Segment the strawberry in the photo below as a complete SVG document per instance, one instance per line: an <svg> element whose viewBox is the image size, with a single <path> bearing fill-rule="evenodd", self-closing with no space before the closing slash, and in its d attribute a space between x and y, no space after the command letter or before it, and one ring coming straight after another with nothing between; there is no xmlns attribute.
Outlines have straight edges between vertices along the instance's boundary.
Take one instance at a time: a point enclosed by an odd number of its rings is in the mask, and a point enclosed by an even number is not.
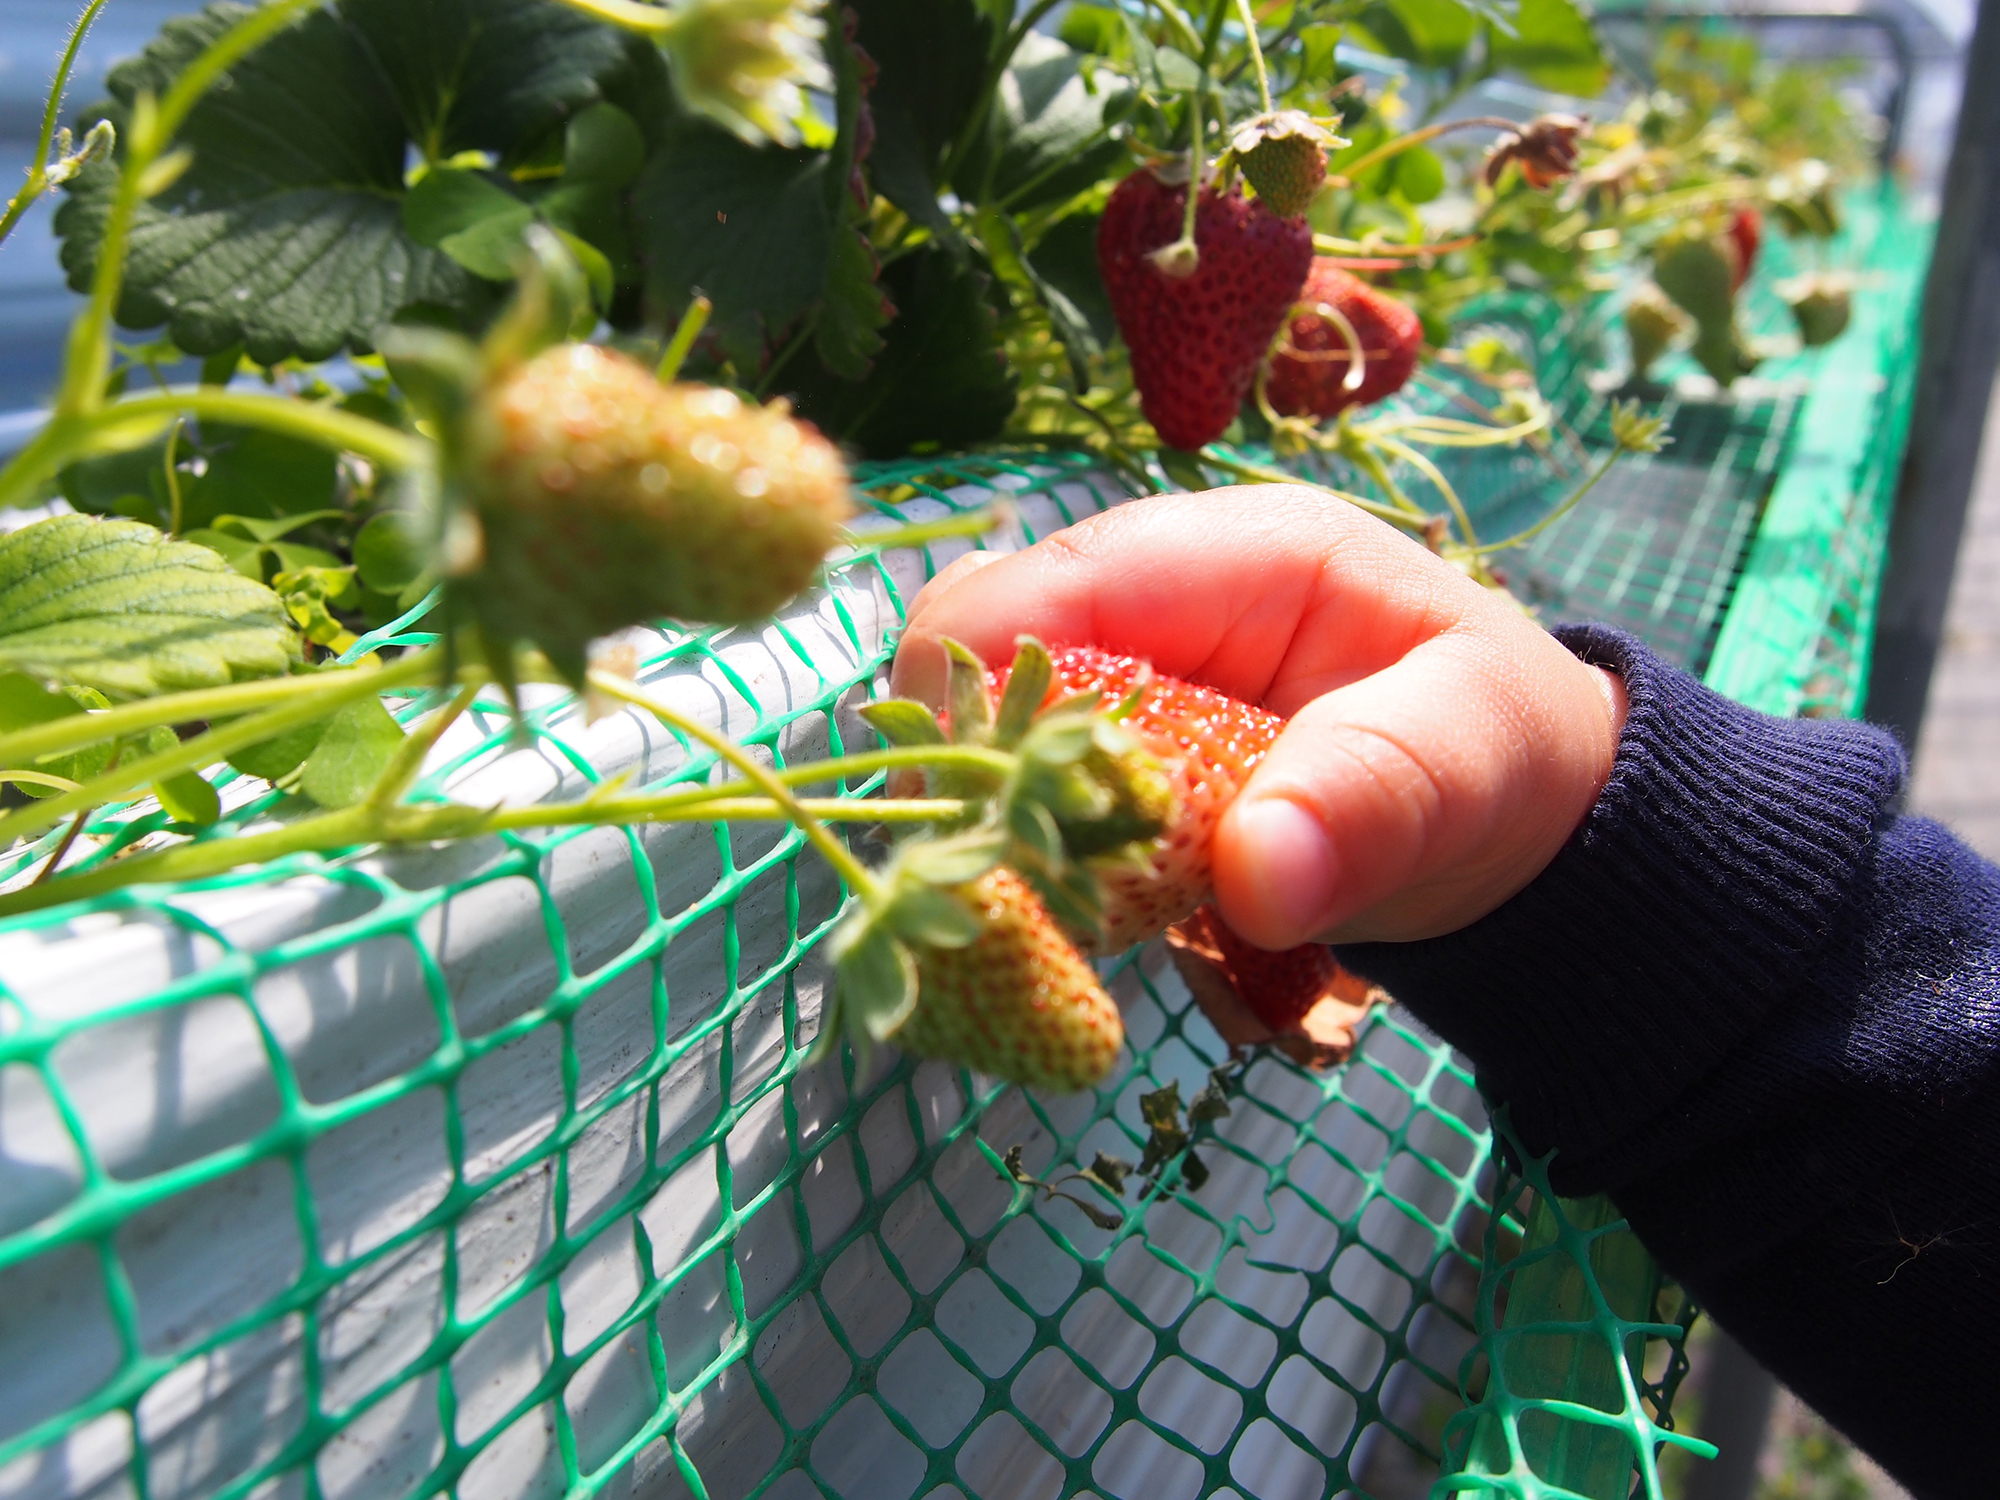
<svg viewBox="0 0 2000 1500"><path fill-rule="evenodd" d="M1299 299L1301 306L1292 323L1288 346L1273 357L1266 390L1271 404L1281 415L1332 418L1348 407L1372 404L1402 388L1415 368L1422 343L1422 324L1414 309L1360 280L1327 258L1316 258ZM1362 351L1365 371L1357 389L1343 387L1352 366L1352 355L1344 333L1333 320L1315 311L1321 305L1333 308L1352 325Z"/></svg>
<svg viewBox="0 0 2000 1500"><path fill-rule="evenodd" d="M1762 241L1762 215L1754 205L1745 204L1736 208L1729 221L1727 232L1736 252L1736 261L1732 290L1740 291L1751 273Z"/></svg>
<svg viewBox="0 0 2000 1500"><path fill-rule="evenodd" d="M1301 111L1287 110L1261 115L1234 130L1230 147L1246 180L1272 212L1283 218L1305 213L1327 176L1326 151L1347 143L1324 129Z"/></svg>
<svg viewBox="0 0 2000 1500"><path fill-rule="evenodd" d="M1830 342L1844 332L1850 320L1852 307L1851 285L1846 278L1820 273L1779 284L1778 290L1792 310L1799 329L1802 344L1810 349Z"/></svg>
<svg viewBox="0 0 2000 1500"><path fill-rule="evenodd" d="M1045 704L1080 695L1097 695L1103 707L1115 706L1143 684L1137 703L1120 723L1165 772L1177 809L1165 829L1145 846L1141 862L1102 861L1097 871L1104 916L1102 934L1085 945L1112 954L1159 934L1209 899L1211 884L1210 841L1222 815L1276 739L1284 722L1277 716L1232 699L1216 690L1153 674L1143 661L1086 646L1052 650L1053 673ZM994 690L1004 695L1007 671L990 674Z"/></svg>
<svg viewBox="0 0 2000 1500"><path fill-rule="evenodd" d="M1231 1047L1274 1044L1303 1065L1325 1067L1344 1061L1353 1049L1356 1028L1373 1005L1387 999L1383 992L1341 966L1324 944L1306 944L1279 953L1258 949L1235 934L1212 905L1203 907L1168 930L1167 939L1174 964L1206 1017Z"/></svg>
<svg viewBox="0 0 2000 1500"><path fill-rule="evenodd" d="M1631 351L1632 376L1636 380L1643 380L1651 366L1674 340L1691 326L1690 318L1654 284L1644 283L1635 289L1624 310L1623 319Z"/></svg>
<svg viewBox="0 0 2000 1500"><path fill-rule="evenodd" d="M1093 1086L1110 1072L1124 1039L1120 1013L1089 964L1060 930L1028 883L1010 868L1000 866L947 892L972 909L980 924L979 934L965 945L917 947L917 1003L906 1021L887 1038L907 1052L938 1057L1031 1087L1063 1092Z"/></svg>
<svg viewBox="0 0 2000 1500"><path fill-rule="evenodd" d="M845 468L832 445L779 404L754 407L725 389L689 384L662 386L641 364L600 346L570 343L550 348L495 380L474 402L466 424L462 472L472 525L447 538L445 564L454 594L492 640L531 639L566 673L580 674L587 641L620 628L669 616L718 624L761 620L807 585L851 512Z"/></svg>
<svg viewBox="0 0 2000 1500"><path fill-rule="evenodd" d="M1144 168L1127 177L1111 195L1097 232L1098 263L1117 323L1130 349L1133 373L1146 416L1167 446L1192 451L1220 437L1235 417L1272 339L1303 286L1312 258L1311 230L1302 218L1282 218L1266 203L1202 187L1196 204L1195 238L1198 257L1189 275L1172 275L1151 257L1180 239L1187 191Z"/></svg>
<svg viewBox="0 0 2000 1500"><path fill-rule="evenodd" d="M1697 322L1697 335L1690 353L1718 383L1726 387L1757 364L1735 327L1735 295L1742 265L1734 236L1696 221L1682 224L1665 236L1653 251L1655 281L1665 293Z"/></svg>

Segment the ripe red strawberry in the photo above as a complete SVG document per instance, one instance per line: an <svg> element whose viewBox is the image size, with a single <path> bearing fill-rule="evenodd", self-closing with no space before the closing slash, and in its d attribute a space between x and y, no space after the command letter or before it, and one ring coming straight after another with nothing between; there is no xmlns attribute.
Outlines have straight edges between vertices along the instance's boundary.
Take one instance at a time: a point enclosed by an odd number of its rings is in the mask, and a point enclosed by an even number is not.
<svg viewBox="0 0 2000 1500"><path fill-rule="evenodd" d="M586 642L613 630L670 616L719 624L761 620L807 585L851 511L845 467L833 446L780 405L749 406L728 390L692 384L664 386L636 361L596 345L564 344L545 350L480 394L467 425L462 475L477 533L445 551L454 594L496 640L530 639L566 670L580 667Z"/></svg>
<svg viewBox="0 0 2000 1500"><path fill-rule="evenodd" d="M1213 906L1205 906L1169 930L1168 940L1174 963L1206 1017L1231 1047L1274 1044L1303 1065L1325 1067L1345 1060L1355 1043L1355 1028L1384 994L1340 965L1325 945L1309 944L1275 953L1253 947L1230 929Z"/></svg>
<svg viewBox="0 0 2000 1500"><path fill-rule="evenodd" d="M1290 348L1274 355L1266 389L1271 404L1281 415L1332 418L1348 407L1372 404L1402 388L1415 368L1422 343L1421 321L1414 310L1323 257L1315 258L1290 330ZM1346 338L1335 323L1313 310L1323 304L1336 309L1354 327L1364 358L1364 375L1357 390L1342 388L1353 362Z"/></svg>
<svg viewBox="0 0 2000 1500"><path fill-rule="evenodd" d="M1752 272L1762 241L1762 215L1754 205L1744 204L1735 209L1728 224L1727 233L1736 250L1736 259L1731 290L1740 291Z"/></svg>
<svg viewBox="0 0 2000 1500"><path fill-rule="evenodd" d="M938 1057L1035 1088L1066 1092L1096 1085L1111 1070L1123 1041L1122 1017L1092 968L1053 921L1031 887L1014 871L1003 865L951 891L977 913L983 929L967 946L918 948L918 1001L910 1016L889 1039L907 1052Z"/></svg>
<svg viewBox="0 0 2000 1500"><path fill-rule="evenodd" d="M1235 417L1269 345L1304 283L1311 260L1311 230L1302 218L1280 218L1266 203L1203 187L1197 200L1195 238L1200 257L1192 273L1176 278L1148 257L1180 239L1187 191L1143 169L1126 178L1110 196L1096 239L1099 266L1118 325L1128 345L1144 413L1167 446L1193 451L1219 437Z"/></svg>
<svg viewBox="0 0 2000 1500"><path fill-rule="evenodd" d="M1153 674L1134 711L1122 722L1166 773L1179 810L1167 829L1149 845L1145 869L1112 862L1098 871L1105 917L1103 934L1091 947L1112 954L1157 935L1210 899L1212 885L1210 843L1221 816L1279 735L1284 723L1278 716L1237 701L1216 690ZM1054 675L1046 703L1085 693L1099 693L1107 707L1121 701L1150 669L1140 660L1090 647L1053 649ZM992 673L996 692L1004 692L1006 672Z"/></svg>

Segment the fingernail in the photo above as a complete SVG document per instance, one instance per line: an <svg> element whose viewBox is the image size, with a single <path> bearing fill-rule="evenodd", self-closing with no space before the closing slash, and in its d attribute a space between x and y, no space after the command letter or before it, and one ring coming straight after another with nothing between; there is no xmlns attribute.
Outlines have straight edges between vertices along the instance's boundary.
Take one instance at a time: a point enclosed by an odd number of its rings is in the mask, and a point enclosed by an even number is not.
<svg viewBox="0 0 2000 1500"><path fill-rule="evenodd" d="M1319 929L1334 894L1335 866L1330 842L1320 821L1297 803L1280 796L1266 796L1235 809L1239 843L1245 854L1244 867L1255 900L1272 927L1299 934L1302 941Z"/></svg>

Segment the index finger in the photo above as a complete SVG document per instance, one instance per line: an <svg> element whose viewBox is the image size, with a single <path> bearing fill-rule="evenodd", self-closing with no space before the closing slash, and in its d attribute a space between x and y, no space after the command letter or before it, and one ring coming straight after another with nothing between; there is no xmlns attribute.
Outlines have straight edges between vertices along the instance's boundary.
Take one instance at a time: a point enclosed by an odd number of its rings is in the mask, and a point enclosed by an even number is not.
<svg viewBox="0 0 2000 1500"><path fill-rule="evenodd" d="M998 559L918 598L892 672L896 692L934 703L942 701L945 674L942 638L955 638L992 664L1011 658L1017 635L1032 634L1051 646L1087 644L1145 658L1163 673L1205 684L1286 715L1318 696L1381 670L1484 603L1479 586L1402 534L1331 495L1304 486L1256 485L1135 500L1075 524L1020 553Z"/></svg>

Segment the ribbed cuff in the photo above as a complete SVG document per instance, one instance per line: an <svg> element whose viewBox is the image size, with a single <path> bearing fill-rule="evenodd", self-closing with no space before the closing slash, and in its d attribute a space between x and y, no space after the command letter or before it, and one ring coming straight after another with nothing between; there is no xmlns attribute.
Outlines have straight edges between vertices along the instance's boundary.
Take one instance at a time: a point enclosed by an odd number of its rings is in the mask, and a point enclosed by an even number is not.
<svg viewBox="0 0 2000 1500"><path fill-rule="evenodd" d="M1824 944L1861 879L1867 850L1905 775L1904 753L1889 735L1847 722L1770 719L1711 692L1622 633L1587 625L1556 632L1579 658L1622 674L1631 706L1611 780L1581 828L1543 874L1498 910L1457 933L1417 943L1342 945L1341 961L1375 980L1476 1061L1487 1091L1510 1104L1515 1127L1532 1151L1556 1148L1565 1191L1592 1191L1629 1138L1658 1122L1764 1020Z"/></svg>

